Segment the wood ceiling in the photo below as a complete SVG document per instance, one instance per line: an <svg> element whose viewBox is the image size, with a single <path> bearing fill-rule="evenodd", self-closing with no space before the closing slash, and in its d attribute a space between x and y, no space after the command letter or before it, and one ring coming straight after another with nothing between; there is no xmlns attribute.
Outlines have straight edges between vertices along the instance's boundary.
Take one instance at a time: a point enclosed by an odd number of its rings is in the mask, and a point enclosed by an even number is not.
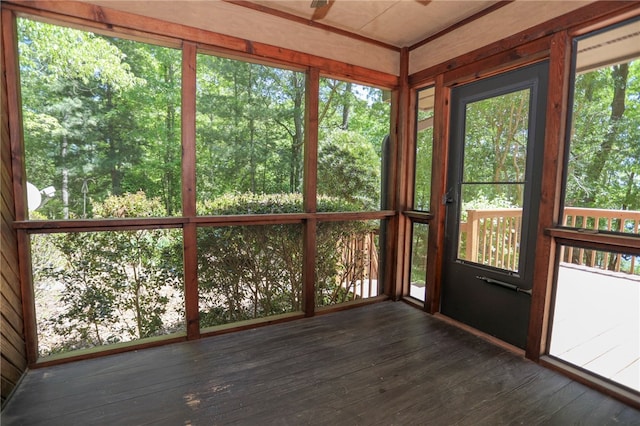
<svg viewBox="0 0 640 426"><path fill-rule="evenodd" d="M492 0L460 1L396 0L330 0L325 7L311 8L311 0L256 0L249 2L311 20L396 47L411 46L485 10L489 11L496 7L510 3Z"/></svg>
<svg viewBox="0 0 640 426"><path fill-rule="evenodd" d="M499 40L584 6L592 1L517 0L512 1L478 0L453 1L449 0L327 0L327 5L321 8L311 8L311 0L160 0L150 1L128 0L83 0L103 7L189 26L235 37L249 41L259 42L338 61L394 75L399 75L400 61L400 48L407 47L410 51L410 73L416 72Z"/></svg>

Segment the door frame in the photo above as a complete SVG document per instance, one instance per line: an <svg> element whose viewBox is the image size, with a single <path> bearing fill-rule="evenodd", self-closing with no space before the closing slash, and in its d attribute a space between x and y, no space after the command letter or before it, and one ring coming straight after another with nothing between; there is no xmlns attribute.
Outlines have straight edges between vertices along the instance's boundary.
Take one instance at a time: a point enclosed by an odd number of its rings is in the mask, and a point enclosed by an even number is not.
<svg viewBox="0 0 640 426"><path fill-rule="evenodd" d="M549 78L549 61L540 61L465 84L451 89L449 106L450 126L447 142L449 153L446 163L446 191L442 201L447 204L442 213L444 225L443 255L441 259L441 296L439 306L442 313L479 330L524 349L527 345L535 259L542 174L542 162L544 158L545 124ZM530 89L530 102L526 167L524 181L526 185L523 200L523 220L520 261L516 272L490 267L459 259L458 252L460 213L460 190L463 180L463 170L466 106L473 102L515 92ZM511 285L511 289L487 287L491 283ZM471 304L469 298L471 294L480 299L481 304ZM493 304L499 305L500 309L492 309ZM512 319L507 316L506 311L511 311Z"/></svg>

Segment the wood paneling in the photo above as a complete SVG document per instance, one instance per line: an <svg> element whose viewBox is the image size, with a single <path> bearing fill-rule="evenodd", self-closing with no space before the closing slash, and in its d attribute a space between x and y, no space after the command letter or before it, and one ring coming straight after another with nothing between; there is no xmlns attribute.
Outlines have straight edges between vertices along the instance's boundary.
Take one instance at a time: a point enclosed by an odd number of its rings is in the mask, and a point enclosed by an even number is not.
<svg viewBox="0 0 640 426"><path fill-rule="evenodd" d="M506 43L513 35L546 22L562 14L566 15L588 4L590 2L578 1L569 2L516 2L510 3L491 13L473 21L469 24L411 51L411 63L410 74L441 64L485 46L495 44L496 52L510 47ZM520 38L519 43L526 42L526 38Z"/></svg>
<svg viewBox="0 0 640 426"><path fill-rule="evenodd" d="M23 327L22 308L18 258L18 249L16 231L11 227L15 219L13 188L13 175L11 157L11 141L9 124L7 87L5 54L10 54L12 43L11 31L13 27L11 23L12 17L10 13L2 11L3 30L2 41L0 93L0 151L1 235L1 257L0 290L2 313L0 317L1 387L1 397L3 406L24 372L27 364L25 343L23 335Z"/></svg>
<svg viewBox="0 0 640 426"><path fill-rule="evenodd" d="M489 57L509 50L537 39L551 35L558 32L579 27L582 33L584 25L588 24L591 29L596 26L595 22L617 15L628 17L632 15L637 15L640 8L639 2L599 1L594 4L580 8L568 13L515 34L509 34L501 39L458 56L454 57L453 52L445 50L452 45L457 45L455 40L442 46L443 52L450 56L442 62L431 61L431 51L427 49L428 44L411 52L411 80L412 84L459 67L475 63ZM431 65L425 64L421 67L416 64L420 61L430 61ZM456 32L455 37L462 37L462 32ZM499 10L503 11L511 6L509 5ZM484 33L481 29L476 35ZM579 5L577 1L572 4Z"/></svg>

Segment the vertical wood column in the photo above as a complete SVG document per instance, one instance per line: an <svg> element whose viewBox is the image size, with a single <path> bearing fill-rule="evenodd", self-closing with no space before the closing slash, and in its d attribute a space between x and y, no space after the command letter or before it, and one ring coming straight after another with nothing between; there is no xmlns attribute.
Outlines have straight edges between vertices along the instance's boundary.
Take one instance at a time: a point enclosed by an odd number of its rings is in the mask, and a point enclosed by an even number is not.
<svg viewBox="0 0 640 426"><path fill-rule="evenodd" d="M425 310L430 313L437 313L440 309L440 301L442 282L442 268L445 254L444 254L446 206L443 202L443 198L446 193L447 180L446 176L448 160L449 134L450 110L450 89L444 86L444 75L440 74L436 77L435 92L433 155L432 180L430 207L433 217L429 226L427 267L427 291L425 305Z"/></svg>
<svg viewBox="0 0 640 426"><path fill-rule="evenodd" d="M320 77L318 68L310 68L306 74L305 95L305 134L304 157L303 202L303 208L306 213L317 213L317 167L318 145L318 125L319 83ZM317 219L313 218L307 218L304 224L303 245L303 268L302 275L304 286L303 290L304 308L306 316L313 316L315 312L315 284Z"/></svg>
<svg viewBox="0 0 640 426"><path fill-rule="evenodd" d="M17 30L15 17L12 11L6 9L2 11L2 47L4 58L7 88L6 94L9 119L9 133L12 159L11 164L13 179L13 186L15 221L27 220L26 183L24 160L24 149L22 125L22 114L20 94L20 80L18 58ZM22 304L22 310L27 363L32 364L37 361L38 353L37 330L30 255L30 240L28 232L17 230L18 266Z"/></svg>
<svg viewBox="0 0 640 426"><path fill-rule="evenodd" d="M182 142L182 204L183 216L187 218L187 223L183 226L183 255L185 298L185 307L187 326L187 339L195 339L200 337L198 295L197 264L197 228L195 223L188 221L188 218L196 217L196 122L195 118L196 112L196 61L197 49L195 44L184 42L182 52L182 109L181 120Z"/></svg>
<svg viewBox="0 0 640 426"><path fill-rule="evenodd" d="M395 137L391 138L394 143L395 157L391 163L390 171L394 177L395 186L391 192L395 196L391 207L396 211L396 216L391 222L391 234L396 236L392 240L396 246L392 281L387 284L386 294L392 299L397 300L408 293L408 284L410 267L411 237L411 220L401 213L411 208L412 202L409 198L411 182L407 171L413 167L407 163L412 156L407 154L411 144L410 124L412 112L410 106L410 90L408 78L409 58L409 48L403 48L400 53L400 72L399 85L392 107L392 128ZM388 251L393 253L393 245L387 245Z"/></svg>
<svg viewBox="0 0 640 426"><path fill-rule="evenodd" d="M526 347L526 356L535 361L546 351L551 293L553 285L556 246L553 238L545 234L545 229L556 225L560 215L560 209L562 189L562 172L564 164L565 143L571 56L571 39L565 30L554 35L551 40L549 64L549 82L547 98L546 121L540 202L536 239L536 252L534 264L532 297Z"/></svg>

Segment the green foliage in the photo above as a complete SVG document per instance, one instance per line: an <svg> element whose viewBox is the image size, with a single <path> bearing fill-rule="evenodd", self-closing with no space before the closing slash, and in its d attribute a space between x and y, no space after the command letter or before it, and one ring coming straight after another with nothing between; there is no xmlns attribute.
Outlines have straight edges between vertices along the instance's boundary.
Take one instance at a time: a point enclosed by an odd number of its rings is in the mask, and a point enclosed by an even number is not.
<svg viewBox="0 0 640 426"><path fill-rule="evenodd" d="M278 225L216 227L201 228L198 232L198 271L201 318L202 327L302 310L302 228L299 224ZM369 234L373 225L361 222L330 222L319 225L317 236L317 257L316 296L319 306L343 302L354 297L345 289L343 277L345 267L342 257L344 246L354 238ZM301 194L259 195L249 193L222 197L200 204L198 208L199 214L293 213L299 211L303 200ZM357 206L345 204L342 200L320 197L319 204L327 211L344 211L355 210ZM345 265L351 269L355 265Z"/></svg>
<svg viewBox="0 0 640 426"><path fill-rule="evenodd" d="M343 130L336 130L320 143L318 157L318 193L324 195L341 199L347 202L360 204L360 209L380 209L380 177L381 159L372 146L364 137L357 133Z"/></svg>
<svg viewBox="0 0 640 426"><path fill-rule="evenodd" d="M64 286L60 300L64 310L59 316L50 319L50 324L63 341L58 347L51 348L52 352L75 349L161 335L184 327L180 322L169 323L168 318L179 318L183 305L169 306L170 299L176 291L180 292L182 287L181 253L175 250L182 244L177 231L145 229L147 230L103 232L51 234L46 243L49 248L48 252L34 251L34 276L43 281L49 280ZM94 211L107 217L138 217L147 212L151 215L164 210L159 199L146 199L143 193L108 197L105 201L94 206ZM59 258L55 264L45 263L42 257L50 253L54 246ZM170 308L178 312L169 312Z"/></svg>
<svg viewBox="0 0 640 426"><path fill-rule="evenodd" d="M571 206L619 209L640 210L640 146L637 142L640 138L640 60L634 60L628 63L605 67L576 76L573 111L573 123L571 139L566 198L566 205Z"/></svg>
<svg viewBox="0 0 640 426"><path fill-rule="evenodd" d="M39 188L52 185L57 189L56 197L41 210L49 219L91 217L93 213L86 198L103 200L110 195L119 195L144 189L147 194L162 199L165 209L161 216L178 214L180 208L181 192L180 117L180 51L121 39L99 36L91 33L20 18L18 24L27 178Z"/></svg>
<svg viewBox="0 0 640 426"><path fill-rule="evenodd" d="M416 166L414 184L415 182L414 209L418 210L429 211L430 209L431 184L433 155L433 126L417 133L416 148Z"/></svg>
<svg viewBox="0 0 640 426"><path fill-rule="evenodd" d="M302 178L304 75L296 72L200 54L197 59L197 140L198 174L197 191L199 200L236 192L257 192L272 193L299 192Z"/></svg>

